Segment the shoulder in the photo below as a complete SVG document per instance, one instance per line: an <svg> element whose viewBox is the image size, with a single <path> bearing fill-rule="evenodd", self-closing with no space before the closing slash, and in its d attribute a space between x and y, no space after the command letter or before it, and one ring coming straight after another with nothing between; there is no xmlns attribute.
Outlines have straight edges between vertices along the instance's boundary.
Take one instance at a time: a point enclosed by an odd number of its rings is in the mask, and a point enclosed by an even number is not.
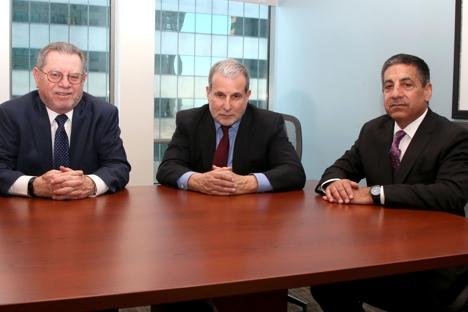
<svg viewBox="0 0 468 312"><path fill-rule="evenodd" d="M364 126L373 127L380 127L389 123L392 123L393 125L394 120L389 116L386 114L385 114L370 120L364 124Z"/></svg>
<svg viewBox="0 0 468 312"><path fill-rule="evenodd" d="M115 112L118 110L116 106L111 104L106 101L91 95L91 94L84 92L81 101L78 105L77 107L81 105L82 105L84 109L91 111L96 112L110 113Z"/></svg>
<svg viewBox="0 0 468 312"><path fill-rule="evenodd" d="M210 113L208 104L202 105L204 106L179 111L176 115L176 125L180 125L183 124L189 126L195 125L207 119L211 122L213 120Z"/></svg>
<svg viewBox="0 0 468 312"><path fill-rule="evenodd" d="M249 118L255 123L264 123L269 124L277 122L280 120L284 120L282 114L264 109L259 108L254 105L250 104L248 104L244 115Z"/></svg>
<svg viewBox="0 0 468 312"><path fill-rule="evenodd" d="M466 128L465 128L458 124L454 122L449 120L445 117L438 114L429 109L424 119L419 127L418 132L420 128L421 129L426 132L426 131L430 133L435 132L439 133L440 132L466 132Z"/></svg>
<svg viewBox="0 0 468 312"><path fill-rule="evenodd" d="M279 116L283 116L279 113L275 112L265 109L258 108L258 107L254 105L249 103L246 108L246 112L248 112L254 115L254 116L258 116L266 118L278 118Z"/></svg>
<svg viewBox="0 0 468 312"><path fill-rule="evenodd" d="M30 92L20 97L7 101L0 105L0 109L4 111L19 113L32 109L36 104L35 105L36 102L40 103L40 100L39 95L37 90Z"/></svg>
<svg viewBox="0 0 468 312"><path fill-rule="evenodd" d="M188 118L188 117L192 118L196 116L200 116L208 112L209 112L209 106L210 105L206 104L200 107L187 109L177 112L176 116L179 118Z"/></svg>

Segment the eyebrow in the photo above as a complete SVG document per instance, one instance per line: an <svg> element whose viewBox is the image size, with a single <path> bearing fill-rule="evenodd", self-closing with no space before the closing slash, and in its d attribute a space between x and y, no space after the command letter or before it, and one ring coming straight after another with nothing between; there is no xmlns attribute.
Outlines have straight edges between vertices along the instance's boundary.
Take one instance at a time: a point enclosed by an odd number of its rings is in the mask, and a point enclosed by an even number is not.
<svg viewBox="0 0 468 312"><path fill-rule="evenodd" d="M406 81L410 80L408 81L414 82L413 79L412 79L409 77L404 77L400 79L400 82Z"/></svg>
<svg viewBox="0 0 468 312"><path fill-rule="evenodd" d="M409 77L404 77L399 79L400 82L409 81L414 82L413 79L412 79ZM389 79L387 80L386 81L385 79L384 84L390 83L393 83L393 80Z"/></svg>

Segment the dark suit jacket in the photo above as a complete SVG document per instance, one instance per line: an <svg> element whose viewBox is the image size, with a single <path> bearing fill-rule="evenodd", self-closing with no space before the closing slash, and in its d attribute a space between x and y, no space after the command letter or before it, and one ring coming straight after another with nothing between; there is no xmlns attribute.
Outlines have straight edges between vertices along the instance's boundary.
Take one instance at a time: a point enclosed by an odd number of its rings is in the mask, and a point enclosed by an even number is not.
<svg viewBox="0 0 468 312"><path fill-rule="evenodd" d="M13 183L22 175L40 176L53 168L52 144L50 123L46 108L36 90L16 99L3 103L0 108L0 194L5 196ZM83 97L73 111L72 129L70 143L70 168L76 170L81 170L86 174L94 174L100 177L109 187L109 192L115 192L123 188L128 183L130 167L120 136L118 113L117 107L83 92Z"/></svg>
<svg viewBox="0 0 468 312"><path fill-rule="evenodd" d="M363 126L356 142L343 156L324 172L319 184L333 178L345 178L358 182L365 177L368 185L384 185L385 206L444 211L464 216L464 207L468 199L468 132L462 127L433 112L429 109L427 114L415 134L408 148L394 177L392 171L391 159L388 153L393 139L394 120L386 115L377 118L368 122ZM317 187L316 192L322 193Z"/></svg>
<svg viewBox="0 0 468 312"><path fill-rule="evenodd" d="M388 153L393 139L394 120L386 115L377 118L366 123L363 127L355 144L339 159L325 171L318 185L332 178L345 178L358 182L365 177L368 185L384 185L385 206L445 211L464 216L464 207L468 199L468 132L462 127L433 112L429 109L426 116L416 132L402 159L400 166L393 178L391 160ZM414 274L408 274L407 278L411 279L415 278L421 280L422 284L429 284L441 302L450 303L467 283L468 279L468 267L454 267L444 269L429 271ZM316 192L323 194L318 186Z"/></svg>
<svg viewBox="0 0 468 312"><path fill-rule="evenodd" d="M233 172L240 175L246 175L252 173L264 173L273 187L274 191L284 191L302 189L305 184L305 173L295 149L289 141L283 127L284 123L282 115L270 111L259 109L249 103L239 125L233 152ZM202 173L210 171L216 147L216 131L214 121L207 105L201 107L182 111L177 114L176 121L176 129L157 172L157 179L159 183L173 187L178 187L176 182L185 172L192 171Z"/></svg>

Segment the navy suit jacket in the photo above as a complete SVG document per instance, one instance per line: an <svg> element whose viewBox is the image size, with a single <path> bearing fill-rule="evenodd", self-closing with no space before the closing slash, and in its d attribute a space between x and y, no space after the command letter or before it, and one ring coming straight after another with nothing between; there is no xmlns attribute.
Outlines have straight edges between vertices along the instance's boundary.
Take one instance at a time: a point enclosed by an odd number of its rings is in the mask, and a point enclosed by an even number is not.
<svg viewBox="0 0 468 312"><path fill-rule="evenodd" d="M306 179L304 169L294 148L289 141L284 129L284 120L281 114L276 113L258 108L252 105L248 104L239 126L234 146L232 166L233 172L240 175L247 175L251 173L263 173L268 179L272 186L274 191L283 191L303 189ZM216 147L216 131L214 121L207 104L201 107L178 112L176 119L176 130L160 164L156 177L159 183L172 187L177 187L177 179L187 172L192 171L202 173L210 171Z"/></svg>
<svg viewBox="0 0 468 312"><path fill-rule="evenodd" d="M9 188L22 175L40 176L53 168L51 129L49 117L45 106L36 90L18 98L6 102L0 105L0 194L6 196ZM73 114L72 127L70 143L70 168L76 170L81 170L86 174L94 174L100 177L109 187L109 192L115 192L125 187L128 182L130 168L120 135L118 112L117 107L83 92L83 97L75 108Z"/></svg>

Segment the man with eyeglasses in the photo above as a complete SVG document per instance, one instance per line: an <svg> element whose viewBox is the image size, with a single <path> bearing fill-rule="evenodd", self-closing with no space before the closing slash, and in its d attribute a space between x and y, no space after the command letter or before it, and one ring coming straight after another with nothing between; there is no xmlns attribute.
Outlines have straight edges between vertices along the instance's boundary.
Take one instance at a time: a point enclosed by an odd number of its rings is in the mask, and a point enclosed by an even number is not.
<svg viewBox="0 0 468 312"><path fill-rule="evenodd" d="M86 69L87 61L86 55L74 45L62 42L56 42L48 45L39 52L36 66L32 72L38 89L23 96L6 102L0 106L0 194L4 196L23 196L51 198L56 200L79 199L118 191L125 187L129 180L130 165L127 160L120 134L118 111L116 107L83 91L83 87L87 77Z"/></svg>

